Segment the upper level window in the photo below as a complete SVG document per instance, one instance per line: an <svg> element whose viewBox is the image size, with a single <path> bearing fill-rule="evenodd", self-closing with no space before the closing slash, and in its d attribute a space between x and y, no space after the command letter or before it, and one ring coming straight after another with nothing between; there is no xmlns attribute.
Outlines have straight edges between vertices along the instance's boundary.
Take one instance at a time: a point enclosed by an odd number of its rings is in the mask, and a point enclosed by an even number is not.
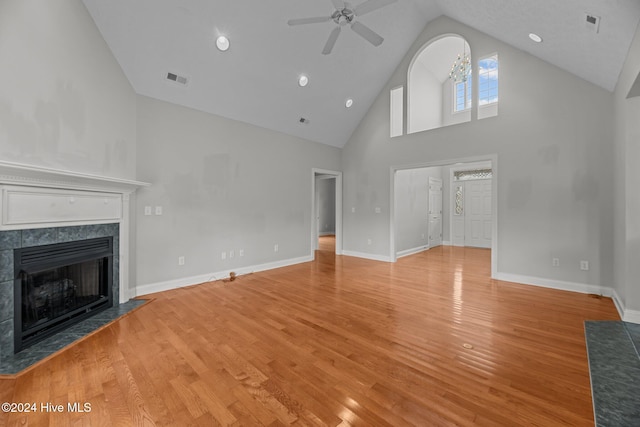
<svg viewBox="0 0 640 427"><path fill-rule="evenodd" d="M407 133L412 133L470 121L471 117L471 106L473 102L471 80L471 50L467 41L461 36L454 34L447 34L429 41L416 53L408 69L407 88ZM459 79L460 75L464 75L465 79ZM464 67L458 67L462 62ZM455 79L452 74L456 75Z"/></svg>
<svg viewBox="0 0 640 427"><path fill-rule="evenodd" d="M469 43L461 36L456 34L445 34L429 41L418 51L412 59L408 69L406 92L406 112L402 110L402 103L399 93L392 95L392 105L396 101L394 111L391 116L392 126L392 135L401 135L403 126L401 115L406 116L406 134L472 121L472 115L479 119L498 116L498 53L493 53L474 61Z"/></svg>
<svg viewBox="0 0 640 427"><path fill-rule="evenodd" d="M394 137L403 135L403 122L404 88L401 86L391 90L390 95L390 136Z"/></svg>
<svg viewBox="0 0 640 427"><path fill-rule="evenodd" d="M466 81L454 83L454 111L459 112L470 109L472 104L472 79L470 75Z"/></svg>
<svg viewBox="0 0 640 427"><path fill-rule="evenodd" d="M477 118L480 119L497 116L498 114L498 101L499 97L498 82L499 78L498 67L499 66L497 53L483 58L478 61L478 103Z"/></svg>
<svg viewBox="0 0 640 427"><path fill-rule="evenodd" d="M499 102L498 101L498 59L497 54L495 55L481 59L478 64L478 76L479 104L480 106Z"/></svg>

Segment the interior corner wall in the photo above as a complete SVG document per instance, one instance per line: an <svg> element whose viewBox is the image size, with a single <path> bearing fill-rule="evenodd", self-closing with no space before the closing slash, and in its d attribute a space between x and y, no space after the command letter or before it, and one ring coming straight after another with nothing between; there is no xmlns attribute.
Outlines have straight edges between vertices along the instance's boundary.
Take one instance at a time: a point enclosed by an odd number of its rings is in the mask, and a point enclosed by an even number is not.
<svg viewBox="0 0 640 427"><path fill-rule="evenodd" d="M640 154L640 97L627 98L629 91L640 72L640 28L637 30L614 92L614 108L615 124L614 128L615 178L614 192L615 196L614 222L615 250L615 289L620 302L626 310L640 312L640 253L640 193L637 186L640 181L640 169L638 165Z"/></svg>
<svg viewBox="0 0 640 427"><path fill-rule="evenodd" d="M613 275L613 156L611 148L613 129L613 97L611 93L513 47L446 17L440 17L428 24L412 46L344 148L342 159L344 174L344 249L376 258L388 256L390 251L390 169L421 163L446 163L450 161L497 156L498 256L497 272L581 284L610 286ZM500 116L477 121L474 107L471 122L389 139L389 92L392 87L406 86L407 71L411 59L424 43L440 34L458 33L468 41L476 59L497 52L500 58ZM580 271L580 260L589 260L590 271ZM561 258L561 267L552 267L552 257Z"/></svg>
<svg viewBox="0 0 640 427"><path fill-rule="evenodd" d="M137 192L137 280L139 286L152 286L159 283L311 256L311 231L313 168L340 170L340 149L146 97L138 95L138 149L137 162L138 178L153 185ZM144 206L162 207L162 215L144 215ZM185 256L184 266L177 265L180 256ZM226 252L226 259L221 259L222 252ZM279 251L273 251L277 243Z"/></svg>
<svg viewBox="0 0 640 427"><path fill-rule="evenodd" d="M409 107L407 111L412 113L408 119L407 133L411 133L441 127L443 123L442 109L443 99L442 85L439 79L420 62L416 61L411 71L409 90L405 90L408 100Z"/></svg>
<svg viewBox="0 0 640 427"><path fill-rule="evenodd" d="M119 178L135 179L136 99L133 90L81 0L50 1L32 0L0 1L0 58L4 58L0 71L0 156L5 161Z"/></svg>
<svg viewBox="0 0 640 427"><path fill-rule="evenodd" d="M394 180L395 188L394 194L395 198L395 204L396 252L412 250L429 245L428 235L429 219L428 210L429 188L429 177L442 179L441 167L429 167L427 168L408 169L396 171Z"/></svg>

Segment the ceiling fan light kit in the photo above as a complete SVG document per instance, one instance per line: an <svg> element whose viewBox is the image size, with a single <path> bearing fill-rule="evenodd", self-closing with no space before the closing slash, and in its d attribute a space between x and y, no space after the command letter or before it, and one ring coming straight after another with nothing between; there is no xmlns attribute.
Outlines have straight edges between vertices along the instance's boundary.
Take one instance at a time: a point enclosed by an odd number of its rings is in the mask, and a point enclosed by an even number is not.
<svg viewBox="0 0 640 427"><path fill-rule="evenodd" d="M376 47L382 44L384 38L362 23L356 20L356 18L384 7L398 1L396 0L367 0L360 4L354 8L348 3L341 0L331 0L336 10L329 16L294 19L288 20L288 25L292 26L326 22L333 21L337 26L332 30L322 51L322 54L326 55L331 53L340 34L343 26L349 25L354 32Z"/></svg>

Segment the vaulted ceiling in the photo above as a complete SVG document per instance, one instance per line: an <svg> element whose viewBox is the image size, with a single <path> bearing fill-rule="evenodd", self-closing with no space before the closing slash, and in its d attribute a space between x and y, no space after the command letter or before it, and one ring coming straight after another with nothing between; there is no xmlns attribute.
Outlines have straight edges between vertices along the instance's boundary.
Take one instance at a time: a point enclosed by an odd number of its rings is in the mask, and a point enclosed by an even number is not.
<svg viewBox="0 0 640 427"><path fill-rule="evenodd" d="M332 15L335 0L181 0L83 0L94 20L137 93L311 140L339 147L344 145L416 38L431 19L445 15L534 55L610 91L614 88L640 18L640 0L401 0L355 18L385 39L377 48L345 26L329 56L321 53L336 23L331 21L289 27L289 19ZM585 26L585 13L600 17L599 32L595 33ZM220 52L214 43L219 34L230 39L230 50ZM168 72L187 77L187 85L181 85L166 79ZM532 31L543 37L544 43L533 44L527 36ZM300 74L310 77L307 87L297 86ZM356 8L366 0L354 0L349 6ZM354 100L352 108L344 107L348 97Z"/></svg>

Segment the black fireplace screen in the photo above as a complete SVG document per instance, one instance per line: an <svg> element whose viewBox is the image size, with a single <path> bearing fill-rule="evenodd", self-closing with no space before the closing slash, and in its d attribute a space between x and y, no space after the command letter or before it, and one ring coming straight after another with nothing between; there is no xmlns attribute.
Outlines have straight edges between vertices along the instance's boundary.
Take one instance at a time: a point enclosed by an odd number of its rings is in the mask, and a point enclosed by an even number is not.
<svg viewBox="0 0 640 427"><path fill-rule="evenodd" d="M15 348L16 352L105 308L112 306L112 237L19 249L14 252L16 277L15 284Z"/></svg>

